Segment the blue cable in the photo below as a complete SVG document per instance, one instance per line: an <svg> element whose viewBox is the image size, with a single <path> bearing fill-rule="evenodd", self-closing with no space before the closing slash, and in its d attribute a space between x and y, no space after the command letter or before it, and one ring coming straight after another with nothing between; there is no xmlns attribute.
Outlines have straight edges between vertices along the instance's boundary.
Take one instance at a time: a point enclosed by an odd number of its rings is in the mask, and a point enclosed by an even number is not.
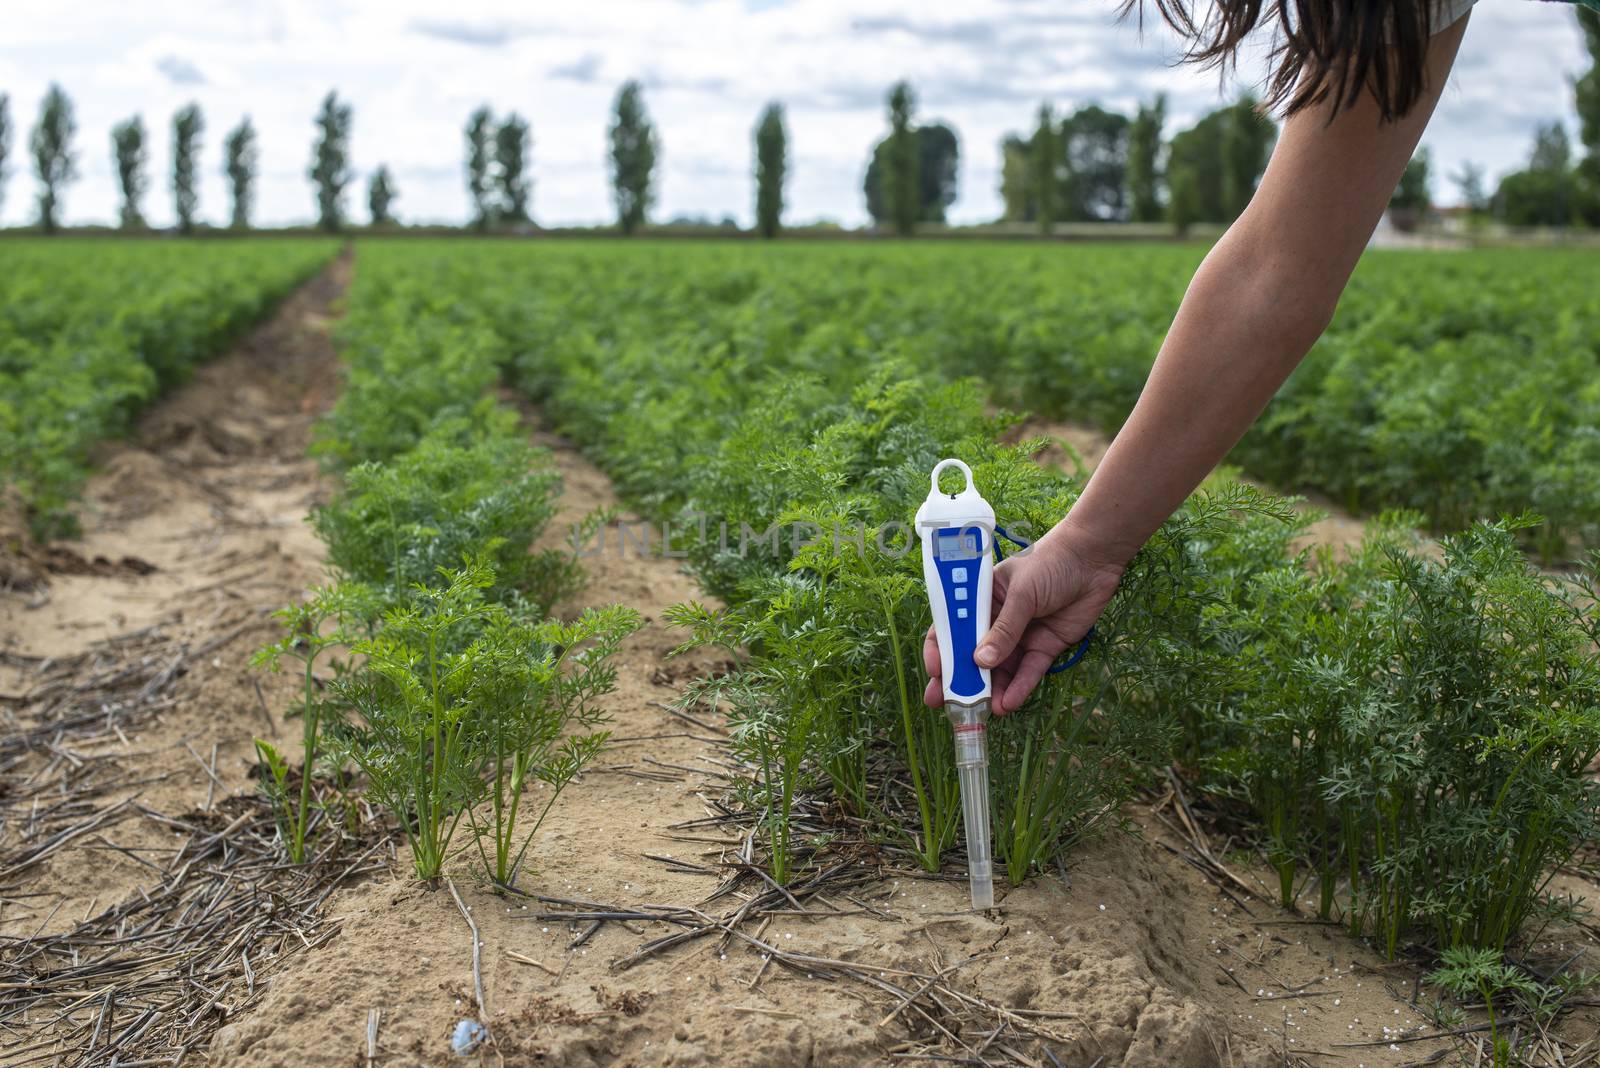
<svg viewBox="0 0 1600 1068"><path fill-rule="evenodd" d="M1091 626L1074 650L1063 659L1059 659L1047 670L1047 674L1057 674L1075 666L1083 659L1095 634L1095 627ZM1009 541L1020 549L1025 549L1031 546L1031 542L1012 535L1003 528L997 525L994 532L999 536L994 539L993 548L997 563L1004 560L1005 556L1000 547L1000 537Z"/></svg>

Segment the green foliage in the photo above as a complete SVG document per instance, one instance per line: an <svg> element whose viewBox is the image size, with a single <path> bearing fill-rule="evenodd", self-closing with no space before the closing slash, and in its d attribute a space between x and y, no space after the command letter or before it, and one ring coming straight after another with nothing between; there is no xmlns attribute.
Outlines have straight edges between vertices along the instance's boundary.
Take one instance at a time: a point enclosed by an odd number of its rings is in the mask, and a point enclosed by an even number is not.
<svg viewBox="0 0 1600 1068"><path fill-rule="evenodd" d="M783 105L771 102L763 111L755 133L756 177L756 221L758 230L765 239L777 237L781 224L786 174L787 137Z"/></svg>
<svg viewBox="0 0 1600 1068"><path fill-rule="evenodd" d="M528 445L516 413L492 396L508 346L487 327L490 309L470 309L425 275L380 265L357 274L342 335L349 372L340 401L319 427L317 448L345 477L340 495L312 515L337 584L287 612L292 636L261 655L266 662L297 653L306 659L306 708L317 710L302 750L300 804L283 803L303 824L321 748L333 751L321 770L334 776L353 763L361 789L393 814L407 839L418 878L437 879L459 824L468 821L487 874L502 885L514 883L535 833L555 800L605 744L599 701L614 685L610 656L641 620L629 609L591 610L572 623L541 620L552 602L575 590L579 573L568 551L529 551L553 515L560 482L544 451ZM313 697L310 657L337 644L347 649L326 697ZM261 746L267 789L281 798L293 774L283 754ZM523 803L529 789L547 791L530 819ZM329 603L339 606L341 628L324 625ZM290 818L285 841L304 840ZM319 728L331 744L312 743Z"/></svg>
<svg viewBox="0 0 1600 1068"><path fill-rule="evenodd" d="M330 91L324 99L314 121L318 132L313 144L312 161L307 173L316 189L319 228L332 232L340 230L344 223L343 193L352 176L349 158L349 140L353 116L352 107L339 101L336 91Z"/></svg>
<svg viewBox="0 0 1600 1068"><path fill-rule="evenodd" d="M318 660L331 650L348 646L360 632L352 629L375 616L378 603L367 588L351 582L313 590L308 600L283 608L275 614L286 634L279 641L256 652L253 663L279 671L285 658L299 662L303 685L295 714L302 722L301 771L298 798L289 790L289 763L269 741L257 738L254 745L266 775L263 781L278 813L278 823L291 863L305 862L307 834L312 817L312 779L323 753L324 728L338 708L323 695L315 672ZM346 668L345 663L334 658L333 667L341 676Z"/></svg>
<svg viewBox="0 0 1600 1068"><path fill-rule="evenodd" d="M954 130L942 122L915 126L914 139L917 160L916 173L916 200L917 222L945 223L945 212L957 197L959 177L959 143ZM891 138L886 138L875 147L863 182L868 211L877 225L893 221L884 176L888 171Z"/></svg>
<svg viewBox="0 0 1600 1068"><path fill-rule="evenodd" d="M1594 986L1600 977L1593 973L1568 973L1563 965L1552 979L1540 981L1522 969L1505 961L1499 950L1456 947L1442 952L1440 966L1426 976L1426 981L1463 1000L1480 1001L1489 1017L1492 1064L1497 1068L1520 1063L1519 1051L1512 1048L1513 1039L1502 1031L1501 1021L1508 1008L1530 1016L1541 1024L1552 1020L1573 995Z"/></svg>
<svg viewBox="0 0 1600 1068"><path fill-rule="evenodd" d="M231 206L230 226L238 230L249 230L258 158L257 135L250 119L247 115L226 137L224 143L224 174L228 182Z"/></svg>
<svg viewBox="0 0 1600 1068"><path fill-rule="evenodd" d="M484 800L494 801L491 824L478 830L479 848L488 873L502 883L512 882L531 838L558 793L602 747L605 735L592 732L606 717L593 702L609 690L613 678L606 661L623 637L639 625L638 617L625 608L587 614L574 624L534 625L484 595L495 583L494 571L480 560L454 571L445 570L436 586L416 588L404 603L386 611L374 636L356 641L350 650L365 663L333 684L334 697L357 715L333 724L337 753L363 771L367 793L394 813L410 846L418 879L438 879L456 828ZM518 847L517 817L524 791L535 781L546 783L552 794ZM485 833L493 839L494 859L482 847ZM567 733L575 727L591 731L583 736ZM592 643L574 652L572 643Z"/></svg>
<svg viewBox="0 0 1600 1068"><path fill-rule="evenodd" d="M1012 135L1002 144L1007 160L1014 160L1004 172L1002 194L1007 204L1007 219L1037 221L1046 234L1057 221L1117 221L1130 217L1130 199L1137 183L1141 210L1147 213L1156 201L1164 101L1159 97L1154 108L1141 108L1137 122L1091 103L1057 121L1049 104L1040 105L1034 131L1027 139ZM1128 169L1135 162L1141 169L1136 175Z"/></svg>
<svg viewBox="0 0 1600 1068"><path fill-rule="evenodd" d="M12 130L9 94L0 93L0 205L3 205L5 184L9 174L7 164L11 146Z"/></svg>
<svg viewBox="0 0 1600 1068"><path fill-rule="evenodd" d="M295 240L256 245L226 241L150 244L91 240L56 246L36 240L8 242L6 271L0 278L0 469L4 485L16 489L27 507L35 535L42 538L75 529L69 506L88 470L94 444L123 432L141 407L222 348L333 255L331 244Z"/></svg>
<svg viewBox="0 0 1600 1068"><path fill-rule="evenodd" d="M532 551L528 548L552 519L561 480L549 466L547 454L518 437L496 436L463 445L442 437L425 437L412 449L383 463L370 461L346 471L344 490L334 502L313 511L312 524L328 547L328 563L345 578L385 590L390 601L409 596L412 587L437 583L442 569L467 558L485 561L496 572L498 596L520 598L541 612L575 589L577 576L570 551Z"/></svg>
<svg viewBox="0 0 1600 1068"><path fill-rule="evenodd" d="M531 194L531 181L526 175L529 150L529 125L513 112L497 128L494 135L495 182L499 193L498 217L509 222L527 222L529 218L528 207Z"/></svg>
<svg viewBox="0 0 1600 1068"><path fill-rule="evenodd" d="M613 121L609 131L611 176L619 226L624 234L631 235L643 225L655 197L654 172L660 148L659 136L644 107L642 85L630 80L623 85L616 98Z"/></svg>
<svg viewBox="0 0 1600 1068"><path fill-rule="evenodd" d="M1498 217L1510 226L1571 226L1581 217L1583 190L1573 165L1570 139L1561 121L1537 128L1527 168L1502 177L1495 198L1495 210Z"/></svg>
<svg viewBox="0 0 1600 1068"><path fill-rule="evenodd" d="M596 702L614 689L616 672L611 660L622 640L642 626L642 620L633 609L618 606L587 611L572 623L550 621L534 626L505 615L497 616L468 651L474 662L467 700L475 707L471 745L485 766L493 817L481 827L469 809L484 869L501 886L515 883L529 844L562 791L603 748L609 733L597 729L608 717ZM523 795L536 782L549 792L531 825L519 822ZM483 846L486 837L493 843L492 860Z"/></svg>
<svg viewBox="0 0 1600 1068"><path fill-rule="evenodd" d="M915 99L910 85L902 81L892 88L888 98L888 113L890 133L884 144L884 159L882 173L884 216L891 221L897 236L910 237L921 212L920 183L920 153L913 121ZM869 192L869 212L872 198ZM869 166L869 190L871 170Z"/></svg>
<svg viewBox="0 0 1600 1068"><path fill-rule="evenodd" d="M313 450L339 468L386 460L408 450L424 437L467 443L506 432L516 422L513 414L495 405L485 392L497 381L504 350L498 340L477 325L452 323L446 316L422 315L404 300L365 299L363 282L358 279L352 309L345 325L347 368L346 387L321 427Z"/></svg>
<svg viewBox="0 0 1600 1068"><path fill-rule="evenodd" d="M1451 181L1457 185L1459 192L1462 206L1476 215L1486 212L1490 209L1490 198L1485 186L1485 171L1481 164L1471 161L1464 161L1458 171L1451 176Z"/></svg>
<svg viewBox="0 0 1600 1068"><path fill-rule="evenodd" d="M469 195L473 205L473 226L481 232L501 222L528 223L531 182L527 175L530 136L528 123L514 112L496 124L492 111L485 105L471 113L465 130L466 156L465 168Z"/></svg>
<svg viewBox="0 0 1600 1068"><path fill-rule="evenodd" d="M1200 712L1186 723L1185 750L1205 768L1211 788L1244 801L1263 818L1267 853L1280 870L1284 905L1295 903L1297 872L1315 871L1321 888L1320 912L1330 915L1337 886L1351 932L1375 935L1391 956L1406 937L1499 949L1551 906L1541 896L1546 875L1600 828L1600 790L1581 772L1600 752L1600 663L1579 591L1553 584L1526 563L1512 532L1526 521L1480 524L1447 541L1442 562L1416 551L1404 516L1374 533L1349 565L1256 562L1222 602L1208 608L1182 659L1185 694Z"/></svg>
<svg viewBox="0 0 1600 1068"><path fill-rule="evenodd" d="M1029 151L1032 205L1032 210L1043 234L1049 234L1058 214L1057 201L1059 182L1059 164L1060 150L1057 140L1057 129L1050 106L1045 104L1040 107L1037 125Z"/></svg>
<svg viewBox="0 0 1600 1068"><path fill-rule="evenodd" d="M1060 210L1065 218L1076 220L1107 221L1124 219L1127 213L1126 204L1129 118L1090 103L1062 120L1057 145L1061 153L1062 183Z"/></svg>
<svg viewBox="0 0 1600 1068"><path fill-rule="evenodd" d="M172 182L177 228L181 234L190 234L194 228L194 217L198 204L198 189L196 183L196 170L199 147L198 141L204 127L202 114L197 104L191 103L178 111L173 118L173 175Z"/></svg>
<svg viewBox="0 0 1600 1068"><path fill-rule="evenodd" d="M482 591L494 582L489 567L471 563L460 571L446 573L443 585L423 589L385 614L376 636L353 643L352 653L364 659L364 668L335 684L334 697L360 717L331 723L338 756L355 764L366 777L366 792L395 815L411 849L418 879L438 879L453 832L468 808L482 800L485 788L471 749L479 697L478 660L469 653L474 639L505 621L505 614L483 600Z"/></svg>
<svg viewBox="0 0 1600 1068"><path fill-rule="evenodd" d="M144 125L138 115L114 126L112 131L113 155L122 202L119 214L119 225L124 229L143 229L144 221L139 205L148 183L144 170L147 160Z"/></svg>
<svg viewBox="0 0 1600 1068"><path fill-rule="evenodd" d="M1159 93L1150 105L1140 104L1136 115L1128 131L1127 184L1131 220L1137 222L1156 222L1162 218L1160 189L1163 173L1161 165L1162 135L1166 117L1166 96Z"/></svg>
<svg viewBox="0 0 1600 1068"><path fill-rule="evenodd" d="M744 649L742 669L695 683L681 700L727 711L747 774L739 790L776 879L805 873L819 850L791 818L797 799L821 792L919 863L936 868L961 832L948 724L921 704L920 646L928 615L915 553L887 523L908 521L940 456L961 455L1016 534L1037 533L1072 506L1077 485L995 441L1004 424L984 414L991 400L1115 424L1125 417L1198 252L1183 248L850 247L546 244L535 257L516 247L444 243L363 250L363 279L392 339L439 316L499 360L559 428L586 447L638 510L671 526L693 572L727 607L675 609L691 643ZM1316 879L1318 908L1395 948L1407 941L1496 947L1551 915L1543 878L1595 825L1596 793L1582 771L1600 746L1600 669L1583 592L1550 585L1520 554L1521 522L1474 527L1433 561L1396 518L1347 564L1306 557L1292 547L1303 526L1286 501L1223 480L1191 500L1136 559L1085 661L1042 686L1025 711L990 726L996 851L1017 881L1077 839L1115 824L1118 800L1173 753L1276 865L1286 899L1298 900ZM1358 480L1362 501L1398 497L1467 518L1505 501L1559 505L1575 531L1592 441L1580 424L1596 401L1592 363L1599 314L1585 263L1562 254L1375 255L1362 265L1339 319L1239 458L1299 481ZM1560 293L1561 317L1538 316ZM415 362L431 369L445 348Z"/></svg>
<svg viewBox="0 0 1600 1068"><path fill-rule="evenodd" d="M58 85L51 84L41 103L39 118L30 136L30 148L39 185L38 204L40 225L46 234L54 233L58 227L60 199L65 187L78 176L75 157L71 145L76 129L73 108L70 100Z"/></svg>
<svg viewBox="0 0 1600 1068"><path fill-rule="evenodd" d="M480 231L487 228L492 218L491 187L493 124L492 113L487 106L481 106L470 115L465 131L467 156L465 166L469 196L474 206L474 224Z"/></svg>
<svg viewBox="0 0 1600 1068"><path fill-rule="evenodd" d="M1432 207L1430 188L1430 156L1428 150L1424 147L1419 148L1408 163L1389 201L1389 209L1411 213L1418 218Z"/></svg>
<svg viewBox="0 0 1600 1068"><path fill-rule="evenodd" d="M1246 207L1264 170L1276 135L1276 125L1260 111L1256 100L1247 94L1231 105L1209 113L1193 127L1172 137L1167 174L1170 185L1169 216L1181 229L1196 221L1231 223Z"/></svg>
<svg viewBox="0 0 1600 1068"><path fill-rule="evenodd" d="M371 224L374 228L393 225L395 221L392 211L392 204L399 196L387 166L382 164L371 177L369 184L368 197Z"/></svg>

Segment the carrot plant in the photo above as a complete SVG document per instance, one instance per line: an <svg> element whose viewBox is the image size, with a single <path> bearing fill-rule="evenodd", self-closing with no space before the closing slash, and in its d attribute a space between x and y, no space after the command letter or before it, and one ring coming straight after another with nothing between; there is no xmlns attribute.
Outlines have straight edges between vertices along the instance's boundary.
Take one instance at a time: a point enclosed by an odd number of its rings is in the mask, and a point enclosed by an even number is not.
<svg viewBox="0 0 1600 1068"><path fill-rule="evenodd" d="M275 615L284 628L284 637L256 653L252 662L278 672L286 660L298 661L302 687L296 712L301 720L301 770L298 797L289 785L290 770L286 757L267 739L255 738L254 745L263 773L263 782L274 804L279 830L292 863L305 862L307 833L312 816L312 780L324 752L324 732L330 718L337 715L337 706L324 696L316 672L318 661L331 651L348 647L360 630L351 630L372 615L374 599L368 588L350 582L314 589L308 600L279 610ZM341 675L347 668L346 662L330 656L333 670Z"/></svg>
<svg viewBox="0 0 1600 1068"><path fill-rule="evenodd" d="M1550 873L1600 828L1600 791L1584 771L1600 752L1600 657L1583 591L1547 579L1531 568L1518 547L1517 532L1528 520L1477 525L1444 543L1444 559L1431 560L1396 525L1378 529L1348 565L1293 566L1257 573L1207 616L1205 647L1191 660L1190 691L1206 714L1188 723L1190 750L1203 754L1209 788L1244 801L1262 822L1262 845L1280 877L1284 904L1293 905L1311 876L1318 881L1317 908L1326 917L1341 909L1352 933L1374 935L1390 956L1410 937L1444 947L1501 948L1554 907L1543 892Z"/></svg>
<svg viewBox="0 0 1600 1068"><path fill-rule="evenodd" d="M603 747L607 734L595 729L607 717L596 701L611 689L615 674L608 661L620 641L640 624L636 613L622 608L590 611L573 623L535 622L488 598L496 583L493 569L481 557L456 570L444 569L437 587L416 586L406 601L385 611L374 635L350 646L364 664L335 683L334 694L353 714L335 725L336 752L364 773L367 792L392 812L412 849L415 872L422 881L437 880L460 821L469 821L487 874L504 885L513 882L531 840L556 797ZM551 792L531 826L519 819L525 792L534 781L546 784ZM488 801L492 808L487 822L480 825L473 808Z"/></svg>
<svg viewBox="0 0 1600 1068"><path fill-rule="evenodd" d="M346 471L344 491L331 503L313 511L313 526L328 546L329 564L343 575L403 598L411 586L440 582L441 568L454 566L467 557L482 557L496 572L495 598L521 597L541 612L575 589L581 575L571 552L552 549L530 552L529 547L553 518L561 481L544 452L519 437L489 437L463 445L432 434L385 463L367 462Z"/></svg>
<svg viewBox="0 0 1600 1068"><path fill-rule="evenodd" d="M473 724L467 694L473 683L474 661L468 654L473 638L487 627L496 611L483 592L494 583L491 568L479 561L446 575L441 586L416 588L412 599L387 611L375 636L354 643L351 651L365 660L364 669L345 678L335 687L336 696L357 715L338 725L335 735L338 755L358 766L366 777L367 792L393 813L413 853L414 868L419 880L439 878L449 844L467 809L481 799L485 788L471 749Z"/></svg>
<svg viewBox="0 0 1600 1068"><path fill-rule="evenodd" d="M610 659L623 639L641 625L641 618L630 608L591 609L570 624L552 620L533 624L492 608L483 632L463 654L472 667L462 698L469 710L469 747L475 759L485 765L492 816L480 824L472 808L467 809L480 857L489 876L500 885L513 885L535 834L558 797L605 745L609 733L598 729L609 716L597 702L614 687L616 673ZM525 792L536 781L549 790L533 820L519 822ZM491 841L492 859L483 841Z"/></svg>

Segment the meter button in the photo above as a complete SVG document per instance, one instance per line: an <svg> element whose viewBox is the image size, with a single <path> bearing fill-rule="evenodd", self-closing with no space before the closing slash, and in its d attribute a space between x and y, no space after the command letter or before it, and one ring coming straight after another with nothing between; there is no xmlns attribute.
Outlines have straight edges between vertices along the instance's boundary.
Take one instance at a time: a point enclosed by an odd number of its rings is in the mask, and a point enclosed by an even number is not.
<svg viewBox="0 0 1600 1068"><path fill-rule="evenodd" d="M969 589L963 585L955 589L954 596L957 601L965 601L969 599Z"/></svg>
<svg viewBox="0 0 1600 1068"><path fill-rule="evenodd" d="M957 609L957 619L964 619L968 618L968 608L962 607Z"/></svg>
<svg viewBox="0 0 1600 1068"><path fill-rule="evenodd" d="M965 583L968 579L968 573L966 568L953 568L951 574L952 580L957 583Z"/></svg>

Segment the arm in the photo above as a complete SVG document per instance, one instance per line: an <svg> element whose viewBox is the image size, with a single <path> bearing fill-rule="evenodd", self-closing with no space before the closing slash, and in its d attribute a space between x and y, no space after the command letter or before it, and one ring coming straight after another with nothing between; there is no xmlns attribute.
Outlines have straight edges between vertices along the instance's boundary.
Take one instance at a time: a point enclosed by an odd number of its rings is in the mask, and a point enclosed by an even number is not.
<svg viewBox="0 0 1600 1068"><path fill-rule="evenodd" d="M995 669L994 712L1002 714L1019 706L1061 652L1082 637L1108 603L1129 560L1236 444L1326 327L1342 292L1427 124L1451 68L1467 19L1432 38L1426 95L1398 122L1382 124L1376 103L1365 97L1330 121L1322 108L1305 110L1288 119L1261 183L1248 208L1214 247L1196 272L1136 406L1069 515L1037 542L1032 552L1001 564L995 576L996 620L977 654L979 664ZM928 703L940 703L936 646L924 646L930 675Z"/></svg>

